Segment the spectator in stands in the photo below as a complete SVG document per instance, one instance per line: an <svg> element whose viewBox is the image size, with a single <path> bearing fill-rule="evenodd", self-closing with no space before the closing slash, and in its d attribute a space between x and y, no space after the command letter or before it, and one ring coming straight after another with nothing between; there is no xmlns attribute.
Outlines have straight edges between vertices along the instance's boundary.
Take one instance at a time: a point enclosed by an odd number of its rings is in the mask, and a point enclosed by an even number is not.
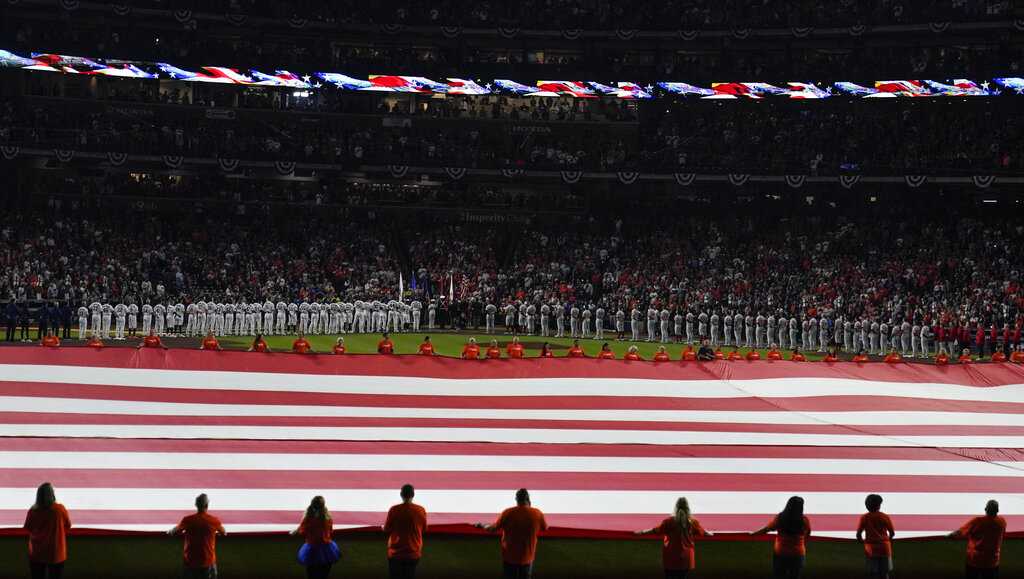
<svg viewBox="0 0 1024 579"><path fill-rule="evenodd" d="M28 512L23 527L29 536L28 554L31 577L35 579L60 579L67 559L67 533L71 527L70 517L65 507L56 501L53 485L47 482L38 487L35 502Z"/></svg>
<svg viewBox="0 0 1024 579"><path fill-rule="evenodd" d="M184 579L213 579L217 578L216 539L217 535L226 536L226 532L220 520L208 513L209 501L207 495L204 493L197 496L195 500L196 513L185 517L174 527L167 532L170 536L182 535L184 539L183 560L184 567L183 572Z"/></svg>
<svg viewBox="0 0 1024 579"><path fill-rule="evenodd" d="M662 535L662 564L666 579L686 579L690 571L695 568L695 537L713 536L713 533L706 531L697 519L692 518L688 501L685 497L679 497L676 502L673 515L665 519L657 527L634 532L638 535Z"/></svg>
<svg viewBox="0 0 1024 579"><path fill-rule="evenodd" d="M799 579L803 569L806 556L806 539L811 533L810 522L804 514L804 501L802 497L794 496L788 500L784 509L770 521L768 525L752 533L754 535L776 532L773 551L773 574L778 579Z"/></svg>
<svg viewBox="0 0 1024 579"><path fill-rule="evenodd" d="M254 338L247 351L252 352L270 352L270 349L263 337L262 334L257 333Z"/></svg>
<svg viewBox="0 0 1024 579"><path fill-rule="evenodd" d="M326 579L329 575L331 568L341 557L340 549L333 539L333 521L322 496L314 496L306 510L298 528L290 532L291 535L302 535L305 541L298 552L298 562L305 567L307 579Z"/></svg>
<svg viewBox="0 0 1024 579"><path fill-rule="evenodd" d="M998 515L999 511L999 503L994 500L989 500L985 507L985 515L971 519L960 528L948 535L952 538L967 538L967 548L966 579L997 579L999 570L1001 548L1006 529L1006 520Z"/></svg>
<svg viewBox="0 0 1024 579"><path fill-rule="evenodd" d="M414 579L417 567L423 551L423 535L427 526L427 513L423 507L414 503L415 489L411 484L404 484L400 490L401 503L393 506L389 509L383 528L387 538L387 552L389 579Z"/></svg>
<svg viewBox="0 0 1024 579"><path fill-rule="evenodd" d="M477 527L492 532L499 531L501 535L501 547L505 579L531 579L539 533L547 530L548 526L542 512L538 509L532 507L528 491L524 488L518 490L515 496L516 506L503 511L494 523L489 525L477 523Z"/></svg>

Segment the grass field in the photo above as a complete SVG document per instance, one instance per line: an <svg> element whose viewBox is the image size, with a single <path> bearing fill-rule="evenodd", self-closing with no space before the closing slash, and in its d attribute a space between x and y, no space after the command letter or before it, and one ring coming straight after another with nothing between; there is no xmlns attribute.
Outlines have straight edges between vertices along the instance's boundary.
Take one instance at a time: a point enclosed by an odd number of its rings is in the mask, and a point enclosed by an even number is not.
<svg viewBox="0 0 1024 579"><path fill-rule="evenodd" d="M534 578L538 579L595 578L655 579L660 577L660 543L655 540L632 541L616 540L541 539ZM64 576L69 579L175 578L180 576L180 539L162 536L139 537L71 537L69 545L69 562ZM303 577L303 570L294 560L300 542L290 537L226 537L218 543L219 574L223 578L286 579ZM496 537L428 536L419 575L420 579L487 579L500 577L500 557ZM751 579L770 576L770 543L713 541L698 543L696 578ZM902 541L895 546L897 578L948 579L963 577L964 542L944 541ZM341 578L376 579L386 576L383 535L359 532L338 538L344 556L331 576ZM862 548L855 543L812 542L809 549L805 578L815 579L863 578ZM0 539L0 579L28 577L24 537L4 537ZM1004 546L1001 578L1024 577L1024 540L1009 540Z"/></svg>

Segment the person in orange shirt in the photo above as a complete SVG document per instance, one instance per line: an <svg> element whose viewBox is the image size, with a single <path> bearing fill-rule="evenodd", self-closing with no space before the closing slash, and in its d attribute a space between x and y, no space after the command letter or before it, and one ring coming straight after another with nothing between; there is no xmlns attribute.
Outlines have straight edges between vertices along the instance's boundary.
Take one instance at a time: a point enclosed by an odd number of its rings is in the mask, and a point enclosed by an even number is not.
<svg viewBox="0 0 1024 579"><path fill-rule="evenodd" d="M418 350L418 354L426 356L434 356L434 348L430 340L430 336L425 336L423 342L419 345Z"/></svg>
<svg viewBox="0 0 1024 579"><path fill-rule="evenodd" d="M331 567L340 559L341 553L337 543L332 539L333 529L333 521L322 496L315 496L306 510L298 528L290 532L291 535L303 535L304 543L300 548L297 556L299 563L305 567L307 579L326 579L329 575Z"/></svg>
<svg viewBox="0 0 1024 579"><path fill-rule="evenodd" d="M576 358L585 357L585 353L580 345L578 340L573 340L573 344L568 351L567 357L571 357Z"/></svg>
<svg viewBox="0 0 1024 579"><path fill-rule="evenodd" d="M782 360L783 356L774 343L772 345L769 351L766 355L766 358L773 361Z"/></svg>
<svg viewBox="0 0 1024 579"><path fill-rule="evenodd" d="M543 358L553 358L554 356L552 351L548 342L544 342L538 357ZM570 354L571 356L571 349Z"/></svg>
<svg viewBox="0 0 1024 579"><path fill-rule="evenodd" d="M951 533L948 537L955 538L966 538L968 542L967 547L966 575L967 579L996 579L998 575L1001 547L1006 530L1007 523L1003 517L998 516L999 508L998 502L990 499L985 506L985 516L972 518L959 529Z"/></svg>
<svg viewBox="0 0 1024 579"><path fill-rule="evenodd" d="M739 353L738 348L734 347L732 351L728 354L727 361L737 361L742 360L742 355Z"/></svg>
<svg viewBox="0 0 1024 579"><path fill-rule="evenodd" d="M936 356L934 361L936 365L947 365L949 362L949 357L944 351L940 351Z"/></svg>
<svg viewBox="0 0 1024 579"><path fill-rule="evenodd" d="M853 362L861 363L868 362L869 359L864 350L859 350L852 359Z"/></svg>
<svg viewBox="0 0 1024 579"><path fill-rule="evenodd" d="M480 349L475 338L471 337L464 347L461 353L461 358L466 359L478 359L480 353Z"/></svg>
<svg viewBox="0 0 1024 579"><path fill-rule="evenodd" d="M958 363L963 364L971 364L975 361L972 359L969 348L964 348L961 354L958 359Z"/></svg>
<svg viewBox="0 0 1024 579"><path fill-rule="evenodd" d="M502 512L494 523L488 526L478 522L477 527L491 532L500 531L504 574L505 579L531 579L535 557L538 534L549 529L543 514L539 509L532 507L528 491L524 488L517 491L515 497L517 505Z"/></svg>
<svg viewBox="0 0 1024 579"><path fill-rule="evenodd" d="M390 355L394 353L394 345L390 338L389 339L389 334L385 332L382 336L382 339L378 342L377 349L378 354Z"/></svg>
<svg viewBox="0 0 1024 579"><path fill-rule="evenodd" d="M423 507L412 502L416 492L412 485L406 484L401 488L400 495L402 503L392 506L389 510L382 530L388 535L387 544L387 554L389 573L389 579L414 579L418 563L422 556L423 542L423 535L427 526L427 513Z"/></svg>
<svg viewBox="0 0 1024 579"><path fill-rule="evenodd" d="M100 338L98 334L93 334L89 339L85 346L96 349L100 349L104 348L104 344Z"/></svg>
<svg viewBox="0 0 1024 579"><path fill-rule="evenodd" d="M806 357L795 347L792 352L790 357L790 361L799 362L806 362Z"/></svg>
<svg viewBox="0 0 1024 579"><path fill-rule="evenodd" d="M32 578L41 577L60 578L67 558L67 533L72 525L66 508L56 500L53 486L47 482L37 487L36 500L27 513L23 528L29 534L28 553L31 574Z"/></svg>
<svg viewBox="0 0 1024 579"><path fill-rule="evenodd" d="M721 348L716 348L714 351L714 356L715 360L725 360L725 355L722 351Z"/></svg>
<svg viewBox="0 0 1024 579"><path fill-rule="evenodd" d="M893 364L902 362L902 358L900 353L894 348L884 357L884 362L887 363Z"/></svg>
<svg viewBox="0 0 1024 579"><path fill-rule="evenodd" d="M659 347L653 359L656 362L666 362L670 361L670 357L666 350L665 346L659 346Z"/></svg>
<svg viewBox="0 0 1024 579"><path fill-rule="evenodd" d="M1007 357L1002 350L995 350L991 357L991 362L1001 363L1007 361Z"/></svg>
<svg viewBox="0 0 1024 579"><path fill-rule="evenodd" d="M212 331L209 331L201 344L200 349L203 350L222 350L222 349Z"/></svg>
<svg viewBox="0 0 1024 579"><path fill-rule="evenodd" d="M524 357L524 348L520 342L517 336L512 338L512 340L507 347L507 354L509 358L513 358L520 359Z"/></svg>
<svg viewBox="0 0 1024 579"><path fill-rule="evenodd" d="M498 359L502 356L496 339L492 339L490 345L486 351L486 359Z"/></svg>
<svg viewBox="0 0 1024 579"><path fill-rule="evenodd" d="M863 543L865 551L867 573L870 578L889 579L893 571L893 558L892 539L896 536L891 518L880 510L883 500L881 496L876 494L869 494L864 502L868 512L861 516L856 533L857 541Z"/></svg>
<svg viewBox="0 0 1024 579"><path fill-rule="evenodd" d="M332 348L332 353L335 355L342 355L346 353L346 349L345 342L343 337L339 336L336 341L336 342Z"/></svg>
<svg viewBox="0 0 1024 579"><path fill-rule="evenodd" d="M642 357L639 355L637 346L630 346L626 354L624 355L623 360L634 361L643 361Z"/></svg>
<svg viewBox="0 0 1024 579"><path fill-rule="evenodd" d="M772 531L776 532L773 550L773 570L775 578L798 579L802 571L806 556L806 538L812 533L808 518L803 514L804 508L804 501L801 497L793 496L788 500L784 509L770 521L768 525L752 533L754 535L765 534Z"/></svg>
<svg viewBox="0 0 1024 579"><path fill-rule="evenodd" d="M160 338L156 335L154 330L151 329L148 335L144 337L143 341L139 344L138 349L145 348L162 348L166 350L167 348L162 342Z"/></svg>
<svg viewBox="0 0 1024 579"><path fill-rule="evenodd" d="M257 334L248 349L249 352L258 352L263 353L270 352L270 349L266 342L263 338L261 334Z"/></svg>
<svg viewBox="0 0 1024 579"><path fill-rule="evenodd" d="M1024 348L1019 347L1015 347L1011 353L1010 357L1010 361L1014 363L1024 363Z"/></svg>
<svg viewBox="0 0 1024 579"><path fill-rule="evenodd" d="M292 352L302 354L313 353L312 347L309 341L305 338L304 334L300 332L292 345Z"/></svg>
<svg viewBox="0 0 1024 579"><path fill-rule="evenodd" d="M184 539L183 561L184 565L183 579L213 579L217 578L216 561L216 535L226 536L226 532L220 520L208 513L209 501L207 496L204 492L195 498L196 513L185 517L174 527L168 531L169 536L183 535Z"/></svg>
<svg viewBox="0 0 1024 579"><path fill-rule="evenodd" d="M704 536L714 536L703 528L699 521L691 517L690 509L688 501L685 497L680 497L676 502L673 516L666 518L657 527L634 532L638 535L661 535L663 543L662 554L662 563L666 579L685 579L691 570L695 568L695 551L694 538Z"/></svg>
<svg viewBox="0 0 1024 579"><path fill-rule="evenodd" d="M601 349L597 357L600 359L615 359L615 355L607 342L602 344Z"/></svg>
<svg viewBox="0 0 1024 579"><path fill-rule="evenodd" d="M825 362L830 362L834 363L839 361L838 352L838 346L829 350L827 354L823 360Z"/></svg>
<svg viewBox="0 0 1024 579"><path fill-rule="evenodd" d="M751 349L746 355L746 360L751 361L757 361L761 359L759 352L755 349Z"/></svg>
<svg viewBox="0 0 1024 579"><path fill-rule="evenodd" d="M60 347L60 340L58 336L54 335L52 331L48 331L41 341L40 345L44 347L48 347L55 348Z"/></svg>
<svg viewBox="0 0 1024 579"><path fill-rule="evenodd" d="M692 345L688 345L681 355L681 359L684 361L697 361L697 353L693 349Z"/></svg>

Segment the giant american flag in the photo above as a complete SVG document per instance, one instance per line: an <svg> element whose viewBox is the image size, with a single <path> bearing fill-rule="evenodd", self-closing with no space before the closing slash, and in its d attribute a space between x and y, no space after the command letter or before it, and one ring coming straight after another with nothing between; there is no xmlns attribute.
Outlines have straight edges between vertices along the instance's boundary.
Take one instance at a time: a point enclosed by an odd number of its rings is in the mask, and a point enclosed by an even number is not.
<svg viewBox="0 0 1024 579"><path fill-rule="evenodd" d="M720 532L755 530L793 494L803 495L816 534L851 537L866 493L880 492L901 537L946 533L982 510L987 498L999 499L1012 531L1024 529L1024 367L1008 364L939 367L927 364L751 362L663 363L584 359L468 360L415 356L265 354L209 351L0 347L0 527L20 527L39 482L52 481L77 526L111 530L164 530L189 511L195 494L205 491L230 532L292 529L312 495L324 494L339 527L380 525L401 484L413 483L433 525L484 521L512 503L514 489L526 486L553 526L583 534L648 528L669 513L677 496L686 496L705 527Z"/></svg>

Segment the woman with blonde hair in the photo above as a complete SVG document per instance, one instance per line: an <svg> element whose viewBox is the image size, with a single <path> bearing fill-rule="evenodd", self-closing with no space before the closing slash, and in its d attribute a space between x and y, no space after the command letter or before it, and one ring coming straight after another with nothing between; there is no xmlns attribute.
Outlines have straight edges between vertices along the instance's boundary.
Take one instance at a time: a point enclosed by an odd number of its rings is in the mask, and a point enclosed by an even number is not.
<svg viewBox="0 0 1024 579"><path fill-rule="evenodd" d="M28 512L23 528L29 533L29 561L32 579L57 579L61 577L67 556L66 535L71 526L69 515L64 506L56 502L54 487L48 482L38 486L35 502Z"/></svg>
<svg viewBox="0 0 1024 579"><path fill-rule="evenodd" d="M333 521L322 496L315 496L306 510L303 518L298 528L290 534L295 535L302 535L305 541L298 553L298 562L306 567L306 575L308 579L326 579L330 573L331 567L341 558L340 549L332 538L333 528Z"/></svg>
<svg viewBox="0 0 1024 579"><path fill-rule="evenodd" d="M694 537L713 536L710 532L706 531L697 520L692 517L688 500L684 497L679 497L676 502L673 515L663 520L659 526L650 529L635 531L636 535L661 535L663 540L662 559L666 579L686 579L691 570L695 568L695 552Z"/></svg>

